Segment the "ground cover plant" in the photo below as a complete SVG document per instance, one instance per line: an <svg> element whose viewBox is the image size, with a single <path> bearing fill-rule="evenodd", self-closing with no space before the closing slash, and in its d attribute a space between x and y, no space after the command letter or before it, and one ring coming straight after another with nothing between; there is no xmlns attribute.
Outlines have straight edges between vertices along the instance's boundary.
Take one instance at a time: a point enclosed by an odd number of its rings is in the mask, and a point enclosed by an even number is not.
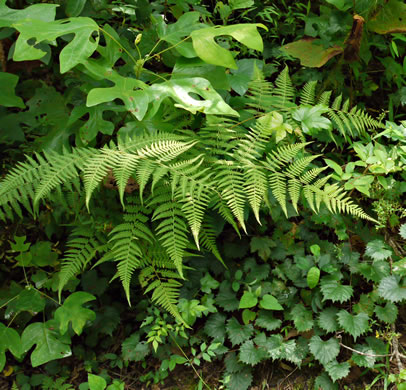
<svg viewBox="0 0 406 390"><path fill-rule="evenodd" d="M189 1L0 1L0 103L3 174L0 184L1 251L0 330L0 365L6 385L18 389L119 389L132 388L215 389L282 388L296 377L296 387L305 386L317 389L406 388L404 340L406 255L406 183L405 52L406 8L400 0L374 1L267 2L250 0L222 2Z"/></svg>

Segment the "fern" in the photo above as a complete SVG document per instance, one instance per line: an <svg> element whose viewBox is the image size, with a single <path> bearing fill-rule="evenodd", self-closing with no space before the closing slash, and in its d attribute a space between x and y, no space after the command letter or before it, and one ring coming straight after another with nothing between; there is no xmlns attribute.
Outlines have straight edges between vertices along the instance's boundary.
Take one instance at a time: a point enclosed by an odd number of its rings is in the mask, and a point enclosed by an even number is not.
<svg viewBox="0 0 406 390"><path fill-rule="evenodd" d="M59 273L59 287L58 285L59 301L61 298L61 292L70 279L80 273L96 256L98 252L103 252L106 248L106 238L103 234L99 232L93 227L88 226L86 227L78 227L73 230L68 240L67 246L69 249L65 251L64 257L62 261L61 269Z"/></svg>
<svg viewBox="0 0 406 390"><path fill-rule="evenodd" d="M182 284L179 280L180 276L173 268L173 263L168 257L161 247L157 246L154 250L146 254L144 261L144 266L139 275L140 285L145 289L145 293L152 291L152 301L165 309L187 327L188 326L183 319L180 314L177 307L177 303L179 295L179 291Z"/></svg>

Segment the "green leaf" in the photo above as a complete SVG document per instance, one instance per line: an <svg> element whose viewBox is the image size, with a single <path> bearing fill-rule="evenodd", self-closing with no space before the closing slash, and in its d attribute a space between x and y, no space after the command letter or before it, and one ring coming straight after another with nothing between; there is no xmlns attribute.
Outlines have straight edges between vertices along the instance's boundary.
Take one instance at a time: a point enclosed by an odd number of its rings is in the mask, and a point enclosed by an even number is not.
<svg viewBox="0 0 406 390"><path fill-rule="evenodd" d="M25 243L26 237L27 236L13 236L15 243L10 242L11 249L16 252L24 252L28 250L31 244L32 243Z"/></svg>
<svg viewBox="0 0 406 390"><path fill-rule="evenodd" d="M310 330L313 326L313 324L312 311L305 308L303 304L296 304L291 311L291 315L293 319L296 329L300 332L302 332Z"/></svg>
<svg viewBox="0 0 406 390"><path fill-rule="evenodd" d="M258 252L258 256L265 261L269 259L271 252L271 248L274 248L276 245L274 241L268 237L253 237L251 240L250 245L251 249L251 253Z"/></svg>
<svg viewBox="0 0 406 390"><path fill-rule="evenodd" d="M10 73L0 72L0 84L2 87L0 90L0 105L7 107L13 107L24 108L25 104L21 98L15 95L15 88L18 82L19 77L16 75Z"/></svg>
<svg viewBox="0 0 406 390"><path fill-rule="evenodd" d="M107 384L106 380L103 377L88 373L88 378L89 390L103 390L106 388Z"/></svg>
<svg viewBox="0 0 406 390"><path fill-rule="evenodd" d="M247 340L240 346L239 360L244 363L253 366L257 364L261 361L265 359L267 355L266 351L262 348L257 348L254 344L252 340Z"/></svg>
<svg viewBox="0 0 406 390"><path fill-rule="evenodd" d="M151 117L155 115L164 99L169 97L175 101L175 107L181 108L195 114L201 112L206 114L239 116L238 112L231 108L214 89L208 80L198 77L192 77L194 78L174 79L160 83L153 84L147 91L147 95L152 106L149 116ZM196 95L200 98L194 98L193 95Z"/></svg>
<svg viewBox="0 0 406 390"><path fill-rule="evenodd" d="M368 281L372 281L378 284L382 279L390 274L390 266L388 262L383 260L381 261L375 261L371 264L364 262L360 263L355 267Z"/></svg>
<svg viewBox="0 0 406 390"><path fill-rule="evenodd" d="M2 323L0 323L0 340L2 340L0 344L0 371L2 371L4 367L6 362L6 358L5 353L8 349L16 358L20 358L23 352L20 337L17 331L14 329L6 326Z"/></svg>
<svg viewBox="0 0 406 390"><path fill-rule="evenodd" d="M340 351L340 346L338 340L335 338L331 338L327 341L323 341L319 336L313 336L309 343L309 347L311 352L315 357L318 360L324 365L335 359L338 355Z"/></svg>
<svg viewBox="0 0 406 390"><path fill-rule="evenodd" d="M400 236L404 239L406 239L406 223L405 223L401 225L399 229L399 232Z"/></svg>
<svg viewBox="0 0 406 390"><path fill-rule="evenodd" d="M316 378L315 385L315 389L320 390L320 389L325 390L338 390L338 384L332 382L332 381L326 372L324 372Z"/></svg>
<svg viewBox="0 0 406 390"><path fill-rule="evenodd" d="M56 4L35 4L25 8L21 10L15 10L10 8L6 6L6 0L0 0L0 27L11 27L13 23L15 23L21 20L29 19L34 20L40 20L44 22L50 22L55 19L56 9L59 6Z"/></svg>
<svg viewBox="0 0 406 390"><path fill-rule="evenodd" d="M368 355L364 355L353 352L351 360L352 359L354 363L358 365L359 367L372 368L374 367L376 358L375 353L372 348L371 348L367 345L362 345L356 344L353 348L358 351Z"/></svg>
<svg viewBox="0 0 406 390"><path fill-rule="evenodd" d="M195 30L199 30L207 26L199 22L200 16L200 12L187 12L180 16L178 20L174 23L168 24L168 25L163 22L158 24L157 29L159 38L173 45L176 45L175 49L183 56L187 58L191 58L196 57L196 53L191 42L187 41L181 42Z"/></svg>
<svg viewBox="0 0 406 390"><path fill-rule="evenodd" d="M394 303L402 301L406 298L406 287L400 286L399 285L397 276L392 275L384 278L381 281L378 288L378 294L383 298L389 301Z"/></svg>
<svg viewBox="0 0 406 390"><path fill-rule="evenodd" d="M86 3L86 0L68 0L66 4L65 11L66 15L69 17L76 17L80 15Z"/></svg>
<svg viewBox="0 0 406 390"><path fill-rule="evenodd" d="M356 340L359 336L369 330L369 316L365 313L358 313L357 315L353 315L342 308L337 315L340 326Z"/></svg>
<svg viewBox="0 0 406 390"><path fill-rule="evenodd" d="M335 360L325 365L326 370L334 382L335 382L339 379L346 377L349 373L350 368L350 364L348 362L340 363L339 363Z"/></svg>
<svg viewBox="0 0 406 390"><path fill-rule="evenodd" d="M93 38L92 35L99 32L99 28L96 22L90 18L83 17L79 18L74 18L59 20L51 22L46 22L35 20L20 21L12 25L20 32L16 44L13 58L15 61L36 60L41 59L47 53L27 43L34 38L37 44L44 41L53 41L62 36L69 34L74 34L74 38L64 47L60 53L59 60L61 73L65 73L77 65L84 62L93 54L97 47L99 38Z"/></svg>
<svg viewBox="0 0 406 390"><path fill-rule="evenodd" d="M406 276L406 257L392 264L392 270L393 274L401 276Z"/></svg>
<svg viewBox="0 0 406 390"><path fill-rule="evenodd" d="M225 371L224 376L228 377L229 381L227 383L227 387L228 389L239 390L247 390L251 384L253 379L253 376L249 367L245 365L244 365L240 371L236 372L231 375L228 374L228 371Z"/></svg>
<svg viewBox="0 0 406 390"><path fill-rule="evenodd" d="M241 9L245 9L250 7L254 5L254 0L229 0L229 4L232 10Z"/></svg>
<svg viewBox="0 0 406 390"><path fill-rule="evenodd" d="M212 289L216 289L219 287L220 283L216 280L207 272L205 276L200 280L201 286L201 291L205 293L210 294Z"/></svg>
<svg viewBox="0 0 406 390"><path fill-rule="evenodd" d="M55 266L57 263L58 254L52 250L52 243L48 241L37 241L30 249L30 253L32 256L32 264L40 267L49 266Z"/></svg>
<svg viewBox="0 0 406 390"><path fill-rule="evenodd" d="M36 290L32 288L26 288L21 290L17 296L9 301L5 314L5 318L9 318L23 311L27 311L34 315L43 310L45 306L45 300L43 296Z"/></svg>
<svg viewBox="0 0 406 390"><path fill-rule="evenodd" d="M401 0L388 0L380 9L377 15L375 15L373 19L369 21L368 26L369 29L379 34L398 33L406 32L406 4Z"/></svg>
<svg viewBox="0 0 406 390"><path fill-rule="evenodd" d="M338 330L338 326L337 317L338 309L335 307L327 307L329 308L323 310L319 315L317 322L321 328L330 333Z"/></svg>
<svg viewBox="0 0 406 390"><path fill-rule="evenodd" d="M292 118L300 122L303 132L307 134L313 134L317 133L320 129L332 130L332 125L331 121L327 118L320 115L329 111L328 107L321 105L317 105L312 107L301 107L297 109L292 112Z"/></svg>
<svg viewBox="0 0 406 390"><path fill-rule="evenodd" d="M228 335L233 346L238 345L236 344L241 344L247 340L253 335L254 329L251 324L245 325L241 325L236 318L232 317L227 321L227 325L226 327Z"/></svg>
<svg viewBox="0 0 406 390"><path fill-rule="evenodd" d="M236 297L235 293L232 289L231 284L229 281L225 280L221 283L218 294L216 297L216 303L226 311L233 311L239 308L239 301Z"/></svg>
<svg viewBox="0 0 406 390"><path fill-rule="evenodd" d="M260 302L260 307L267 310L284 310L282 306L279 303L277 299L273 296L269 294L265 294L262 298Z"/></svg>
<svg viewBox="0 0 406 390"><path fill-rule="evenodd" d="M333 5L339 9L341 11L347 11L350 7L351 9L352 5L351 2L344 0L325 0L329 3Z"/></svg>
<svg viewBox="0 0 406 390"><path fill-rule="evenodd" d="M269 331L272 331L281 327L282 322L281 320L274 317L272 312L267 310L260 310L256 320L255 323L256 326L263 328Z"/></svg>
<svg viewBox="0 0 406 390"><path fill-rule="evenodd" d="M254 320L255 320L257 313L248 309L244 309L242 313L242 319L244 324L248 324Z"/></svg>
<svg viewBox="0 0 406 390"><path fill-rule="evenodd" d="M237 66L231 53L231 52L223 48L215 42L215 38L224 35L229 35L244 45L251 49L257 50L262 52L263 48L263 44L262 39L257 29L259 26L267 30L265 26L261 24L237 24L223 27L215 26L193 31L191 35L193 43L193 47L200 58L207 63L230 68L237 69Z"/></svg>
<svg viewBox="0 0 406 390"><path fill-rule="evenodd" d="M398 314L398 310L396 305L388 301L384 307L378 306L375 307L375 313L377 317L379 320L389 324L395 323Z"/></svg>
<svg viewBox="0 0 406 390"><path fill-rule="evenodd" d="M59 359L71 356L70 339L67 335L61 336L57 330L58 324L55 320L51 320L44 323L32 323L25 328L21 338L23 351L27 352L33 345L37 345L31 355L31 365L35 367L53 360Z"/></svg>
<svg viewBox="0 0 406 390"><path fill-rule="evenodd" d="M323 297L323 301L330 299L334 302L338 302L342 303L348 300L352 297L353 293L353 288L350 286L342 285L337 281L327 279L321 281L321 289Z"/></svg>
<svg viewBox="0 0 406 390"><path fill-rule="evenodd" d="M320 276L320 269L317 267L313 267L308 271L307 276L307 285L312 289L317 286Z"/></svg>
<svg viewBox="0 0 406 390"><path fill-rule="evenodd" d="M93 321L96 317L96 313L92 310L82 307L85 303L96 299L96 297L86 292L79 291L72 294L64 301L63 305L56 310L54 316L61 326L59 327L61 334L65 334L67 332L69 323L72 322L72 327L76 334L80 335L87 321Z"/></svg>
<svg viewBox="0 0 406 390"><path fill-rule="evenodd" d="M137 333L134 333L123 341L121 345L121 349L123 360L128 361L132 361L136 359L136 357L135 350L139 342L140 338L139 332L135 332Z"/></svg>
<svg viewBox="0 0 406 390"><path fill-rule="evenodd" d="M374 260L385 260L389 258L392 254L392 252L388 245L383 242L385 241L379 240L374 240L369 242L368 243L365 252L365 254Z"/></svg>
<svg viewBox="0 0 406 390"><path fill-rule="evenodd" d="M243 295L240 300L239 307L239 309L248 308L249 308L253 307L257 305L258 299L256 295L253 292L249 291L245 291Z"/></svg>
<svg viewBox="0 0 406 390"><path fill-rule="evenodd" d="M226 334L226 328L225 324L226 316L222 314L218 313L214 313L206 321L204 329L207 335L215 339L224 339Z"/></svg>

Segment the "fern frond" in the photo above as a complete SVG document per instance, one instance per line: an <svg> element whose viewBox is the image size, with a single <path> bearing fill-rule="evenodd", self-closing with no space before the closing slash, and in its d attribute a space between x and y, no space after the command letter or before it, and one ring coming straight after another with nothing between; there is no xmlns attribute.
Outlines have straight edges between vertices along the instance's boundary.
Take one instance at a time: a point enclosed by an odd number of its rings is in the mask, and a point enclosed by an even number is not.
<svg viewBox="0 0 406 390"><path fill-rule="evenodd" d="M274 104L274 105L278 110L285 111L294 103L295 97L295 93L296 93L289 75L289 70L287 65L281 73L280 73L275 82L276 87L273 92L274 96L278 98L277 99Z"/></svg>
<svg viewBox="0 0 406 390"><path fill-rule="evenodd" d="M74 229L68 240L67 246L69 249L65 251L60 272L59 273L59 283L58 287L59 301L61 297L61 293L63 288L71 278L75 276L83 270L95 257L98 252L102 252L105 248L105 245L107 241L106 237L95 229L88 226L84 227L79 227Z"/></svg>
<svg viewBox="0 0 406 390"><path fill-rule="evenodd" d="M215 227L215 221L211 216L207 215L202 223L199 235L200 242L201 242L203 247L210 251L221 263L225 266L224 262L216 244L216 235L214 225Z"/></svg>
<svg viewBox="0 0 406 390"><path fill-rule="evenodd" d="M141 286L145 289L145 293L152 291L152 301L162 307L170 313L183 324L188 327L179 312L177 307L177 303L179 298L179 291L182 285L178 280L179 275L174 273L169 272L166 270L162 270L153 265L151 265L142 269L139 276Z"/></svg>
<svg viewBox="0 0 406 390"><path fill-rule="evenodd" d="M135 269L139 268L140 263L139 260L142 256L142 252L139 245L138 238L135 233L136 227L130 223L124 223L115 227L110 234L111 238L110 239L112 256L117 263L117 274L119 277L123 286L129 304L131 307L130 294L130 283Z"/></svg>
<svg viewBox="0 0 406 390"><path fill-rule="evenodd" d="M245 232L246 232L246 228L244 220L244 209L246 200L244 190L244 178L242 173L238 166L231 161L223 160L218 160L216 172L217 170L216 178L222 198L225 200L232 213L235 217Z"/></svg>
<svg viewBox="0 0 406 390"><path fill-rule="evenodd" d="M187 225L184 219L185 217L180 204L173 199L169 188L162 187L161 193L156 192L149 202L149 207L154 206L155 208L152 218L152 221L161 220L155 230L161 243L174 263L180 275L183 277L182 261L184 252L189 243Z"/></svg>
<svg viewBox="0 0 406 390"><path fill-rule="evenodd" d="M300 97L300 105L315 105L315 93L317 84L316 80L309 82L305 84L302 90Z"/></svg>

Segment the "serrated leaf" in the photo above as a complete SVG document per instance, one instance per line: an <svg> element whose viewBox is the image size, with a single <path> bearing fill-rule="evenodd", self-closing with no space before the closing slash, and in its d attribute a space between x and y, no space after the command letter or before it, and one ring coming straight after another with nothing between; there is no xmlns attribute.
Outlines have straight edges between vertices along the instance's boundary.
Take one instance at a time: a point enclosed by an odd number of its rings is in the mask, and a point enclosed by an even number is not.
<svg viewBox="0 0 406 390"><path fill-rule="evenodd" d="M375 307L375 313L378 319L386 323L391 324L395 322L398 314L398 310L396 305L390 302L388 302L384 307L378 306Z"/></svg>
<svg viewBox="0 0 406 390"><path fill-rule="evenodd" d="M330 307L325 309L319 314L318 323L321 328L328 332L334 332L338 330L337 314L339 310L334 307Z"/></svg>
<svg viewBox="0 0 406 390"><path fill-rule="evenodd" d="M269 331L272 331L279 328L281 326L282 322L281 320L274 317L272 313L272 312L265 310L260 310L256 320L255 325L265 329Z"/></svg>
<svg viewBox="0 0 406 390"><path fill-rule="evenodd" d="M383 298L389 301L394 303L402 301L406 298L406 287L404 287L399 285L397 277L393 275L383 278L381 281L378 288L378 294Z"/></svg>
<svg viewBox="0 0 406 390"><path fill-rule="evenodd" d="M312 311L305 308L303 304L296 304L291 311L291 315L293 319L296 329L300 332L308 331L308 330L312 329L313 325Z"/></svg>
<svg viewBox="0 0 406 390"><path fill-rule="evenodd" d="M139 343L140 337L139 333L133 333L133 334L124 340L121 345L122 356L124 361L130 361L135 360L136 354L135 356L135 351L136 347Z"/></svg>
<svg viewBox="0 0 406 390"><path fill-rule="evenodd" d="M334 382L335 382L339 379L346 377L349 373L350 366L349 362L339 363L335 360L325 365L326 370Z"/></svg>
<svg viewBox="0 0 406 390"><path fill-rule="evenodd" d="M372 368L374 367L375 361L376 359L374 351L369 346L356 344L353 348L358 351L368 355L364 355L353 352L352 357L353 362L359 366L359 367Z"/></svg>
<svg viewBox="0 0 406 390"><path fill-rule="evenodd" d="M323 301L330 299L334 302L338 302L342 303L348 300L352 297L353 293L353 287L345 285L341 285L338 281L327 280L321 282L321 290L323 297Z"/></svg>
<svg viewBox="0 0 406 390"><path fill-rule="evenodd" d="M239 360L244 363L253 366L257 364L266 358L267 354L265 350L261 348L257 348L254 344L252 340L247 340L240 346Z"/></svg>
<svg viewBox="0 0 406 390"><path fill-rule="evenodd" d="M327 341L323 341L319 336L313 336L309 343L309 347L311 352L315 357L318 360L324 365L333 360L337 357L340 351L340 346L338 340L335 338L331 338Z"/></svg>
<svg viewBox="0 0 406 390"><path fill-rule="evenodd" d="M316 378L315 383L315 389L320 390L338 390L338 384L332 382L331 378L329 377L327 373L324 372Z"/></svg>
<svg viewBox="0 0 406 390"><path fill-rule="evenodd" d="M245 366L241 371L233 373L233 374L229 376L229 380L227 383L227 387L228 389L239 390L247 390L251 384L253 379L252 372L251 374L251 370L249 367ZM228 375L227 370L224 375L226 378Z"/></svg>
<svg viewBox="0 0 406 390"><path fill-rule="evenodd" d="M399 229L399 232L400 236L404 239L406 239L406 223L405 223L401 225Z"/></svg>
<svg viewBox="0 0 406 390"><path fill-rule="evenodd" d="M231 284L229 281L225 280L221 283L218 294L216 297L216 303L226 311L233 311L239 308L239 302L234 291L232 289Z"/></svg>
<svg viewBox="0 0 406 390"><path fill-rule="evenodd" d="M388 258L392 255L392 252L388 245L384 243L384 241L377 239L379 240L375 240L368 242L365 252L366 255L374 260L384 260Z"/></svg>
<svg viewBox="0 0 406 390"><path fill-rule="evenodd" d="M245 308L249 308L253 307L257 305L258 299L256 295L253 292L249 291L245 291L243 295L240 300L239 307L241 309Z"/></svg>
<svg viewBox="0 0 406 390"><path fill-rule="evenodd" d="M262 298L260 302L260 307L267 310L276 310L276 311L280 310L284 310L282 306L281 306L276 298L270 294L265 294Z"/></svg>
<svg viewBox="0 0 406 390"><path fill-rule="evenodd" d="M254 329L251 324L245 325L240 324L236 318L232 317L227 321L227 325L226 327L229 338L233 346L239 344L241 344L252 336Z"/></svg>
<svg viewBox="0 0 406 390"><path fill-rule="evenodd" d="M374 261L373 264L365 263L360 263L355 267L368 281L372 281L378 284L382 279L390 274L390 264L386 261Z"/></svg>
<svg viewBox="0 0 406 390"><path fill-rule="evenodd" d="M225 315L218 313L213 313L207 320L204 329L207 335L215 339L224 339L226 334L226 324L225 326L226 317Z"/></svg>
<svg viewBox="0 0 406 390"><path fill-rule="evenodd" d="M361 313L354 315L343 309L337 314L339 325L356 340L359 336L369 330L369 317L366 313Z"/></svg>
<svg viewBox="0 0 406 390"><path fill-rule="evenodd" d="M68 329L69 323L72 323L72 328L77 335L80 335L87 321L93 321L96 317L96 313L92 310L82 307L85 303L96 299L96 297L86 292L79 291L73 293L64 301L63 305L56 310L54 317L59 323L61 327L59 327L61 334L65 334Z"/></svg>
<svg viewBox="0 0 406 390"><path fill-rule="evenodd" d="M392 270L393 274L401 276L406 276L406 257L402 259L393 263L392 268Z"/></svg>
<svg viewBox="0 0 406 390"><path fill-rule="evenodd" d="M310 289L312 289L317 286L320 276L320 272L319 268L315 267L311 267L307 274L307 284Z"/></svg>
<svg viewBox="0 0 406 390"><path fill-rule="evenodd" d="M258 256L265 261L268 260L271 254L271 249L275 247L276 245L274 241L271 238L267 237L253 237L251 240L250 244L251 252L252 253L258 252Z"/></svg>
<svg viewBox="0 0 406 390"><path fill-rule="evenodd" d="M25 353L34 345L36 346L34 350L31 354L31 365L35 367L53 360L64 358L71 355L70 343L70 339L67 335L61 336L57 330L59 324L55 320L51 320L44 323L33 323L27 326L21 336L22 348Z"/></svg>

